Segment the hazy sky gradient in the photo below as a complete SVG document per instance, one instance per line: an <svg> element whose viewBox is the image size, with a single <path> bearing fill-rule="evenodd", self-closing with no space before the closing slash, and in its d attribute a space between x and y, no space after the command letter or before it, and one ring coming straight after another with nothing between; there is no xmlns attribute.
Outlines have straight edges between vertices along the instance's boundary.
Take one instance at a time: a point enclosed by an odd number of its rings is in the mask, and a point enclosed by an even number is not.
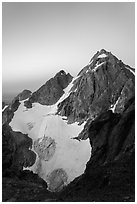
<svg viewBox="0 0 137 204"><path fill-rule="evenodd" d="M3 49L2 53L3 65L3 94L15 92L19 92L26 88L34 91L60 70L63 69L75 76L88 63L90 59L96 52L102 48L112 52L114 54L125 63L133 67L135 66L135 18L134 3L95 3L91 2L87 3L27 3L10 3L7 2L3 3L2 16L2 37Z"/></svg>

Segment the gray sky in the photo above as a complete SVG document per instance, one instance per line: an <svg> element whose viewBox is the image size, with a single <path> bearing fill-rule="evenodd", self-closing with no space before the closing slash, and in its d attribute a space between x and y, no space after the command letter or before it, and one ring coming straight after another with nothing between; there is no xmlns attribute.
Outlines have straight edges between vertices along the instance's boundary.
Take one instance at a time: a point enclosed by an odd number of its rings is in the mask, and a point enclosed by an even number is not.
<svg viewBox="0 0 137 204"><path fill-rule="evenodd" d="M97 3L90 2L86 3L35 3L20 3L4 2L2 10L2 54L3 66L2 70L3 94L10 93L19 92L26 88L34 91L46 82L50 78L56 74L59 70L63 69L75 76L88 63L90 59L96 52L102 48L110 51L125 63L133 67L135 66L135 17L134 3Z"/></svg>

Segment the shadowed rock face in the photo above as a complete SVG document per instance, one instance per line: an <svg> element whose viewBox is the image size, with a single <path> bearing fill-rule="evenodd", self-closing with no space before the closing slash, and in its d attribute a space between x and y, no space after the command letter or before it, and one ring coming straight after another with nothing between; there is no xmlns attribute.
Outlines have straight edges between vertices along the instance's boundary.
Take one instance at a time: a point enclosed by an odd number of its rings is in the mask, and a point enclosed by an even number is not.
<svg viewBox="0 0 137 204"><path fill-rule="evenodd" d="M53 192L56 192L62 190L63 187L67 181L67 172L66 174L65 170L61 169L56 169L52 172L48 174L50 175L47 175L47 182L49 185L49 190Z"/></svg>
<svg viewBox="0 0 137 204"><path fill-rule="evenodd" d="M3 111L2 116L2 124L9 123L10 123L14 115L14 113L18 108L20 104L20 102L18 101L24 100L31 96L31 91L27 90L22 91L20 94L18 94L12 101L10 105L9 103L9 106Z"/></svg>
<svg viewBox="0 0 137 204"><path fill-rule="evenodd" d="M2 124L4 124L8 123L8 125L11 121L14 115L14 113L18 108L20 104L19 99L17 99L15 98L12 102L2 113Z"/></svg>
<svg viewBox="0 0 137 204"><path fill-rule="evenodd" d="M28 102L29 103L25 102L25 106L28 108L30 108L32 103L37 102L43 105L52 105L56 103L63 94L64 93L63 89L65 89L71 81L73 77L68 73L67 75L62 69L60 72L56 74L54 78L52 78L48 81L35 92L32 95L29 99Z"/></svg>
<svg viewBox="0 0 137 204"><path fill-rule="evenodd" d="M23 167L27 167L32 166L35 162L36 158L36 154L32 151L28 149L32 148L32 139L27 136L26 134L22 134L21 132L17 132L13 131L12 130L10 126L6 124L4 124L2 128L2 147L3 155L2 153L3 174L6 174L7 171L13 171L18 174L22 169L23 171Z"/></svg>
<svg viewBox="0 0 137 204"><path fill-rule="evenodd" d="M6 103L2 101L2 110L4 108L6 104L4 104Z"/></svg>
<svg viewBox="0 0 137 204"><path fill-rule="evenodd" d="M52 158L55 152L56 147L56 143L55 143L54 139L53 139L50 137L43 137L45 138L41 139L40 138L34 142L34 149L37 154L38 154L39 158L43 160L48 161Z"/></svg>
<svg viewBox="0 0 137 204"><path fill-rule="evenodd" d="M128 100L132 98L134 94L134 84L135 86L134 74L128 69L126 67L123 63L110 53L102 50L93 57L88 65L82 69L82 71L78 74L79 78L75 82L74 86L72 87L72 91L68 98L67 98L58 105L58 113L64 116L67 116L70 122L80 121L79 122L89 118L95 118L99 114L107 110L111 107L118 101L116 112L121 113L124 109L124 107ZM100 58L104 53L105 57Z"/></svg>
<svg viewBox="0 0 137 204"><path fill-rule="evenodd" d="M99 116L93 121L89 120L86 125L84 129L80 134L78 138L81 139L85 139L89 137L92 148L92 155L90 160L90 164L93 165L97 165L106 163L111 162L118 159L123 155L130 154L134 151L135 137L135 115L134 98L128 102L124 111L123 114L112 113L112 111L110 110L103 113Z"/></svg>

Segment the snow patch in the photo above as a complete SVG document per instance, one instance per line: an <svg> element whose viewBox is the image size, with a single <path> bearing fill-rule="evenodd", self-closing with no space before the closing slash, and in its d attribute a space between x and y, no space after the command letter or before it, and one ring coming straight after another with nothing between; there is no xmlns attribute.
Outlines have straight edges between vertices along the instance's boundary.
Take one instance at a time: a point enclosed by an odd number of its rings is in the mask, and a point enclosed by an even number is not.
<svg viewBox="0 0 137 204"><path fill-rule="evenodd" d="M103 58L107 57L107 55L103 53L103 54L100 55L96 58Z"/></svg>
<svg viewBox="0 0 137 204"><path fill-rule="evenodd" d="M93 60L91 60L88 65L88 66L92 64Z"/></svg>
<svg viewBox="0 0 137 204"><path fill-rule="evenodd" d="M20 96L19 99L19 101L20 103L25 101L29 100L29 96L27 99L20 100ZM31 94L32 96L32 93Z"/></svg>
<svg viewBox="0 0 137 204"><path fill-rule="evenodd" d="M55 107L54 111L56 109L57 112L57 105L69 96L71 92L71 90L74 84L74 81L80 77L80 75L76 77L72 79L72 80L69 84L64 90L64 94L62 96L57 102L55 105L52 106L56 106Z"/></svg>
<svg viewBox="0 0 137 204"><path fill-rule="evenodd" d="M116 106L118 103L120 99L120 96L115 103L116 104L111 105L110 109L108 110L112 110L113 113L115 113L115 110Z"/></svg>
<svg viewBox="0 0 137 204"><path fill-rule="evenodd" d="M99 64L98 65L98 61L96 65L94 68L93 70L92 68L92 72L95 72L99 67L105 63L106 62L103 62Z"/></svg>
<svg viewBox="0 0 137 204"><path fill-rule="evenodd" d="M88 73L90 71L87 69L86 73Z"/></svg>
<svg viewBox="0 0 137 204"><path fill-rule="evenodd" d="M6 104L2 110L2 112L9 106L7 105Z"/></svg>

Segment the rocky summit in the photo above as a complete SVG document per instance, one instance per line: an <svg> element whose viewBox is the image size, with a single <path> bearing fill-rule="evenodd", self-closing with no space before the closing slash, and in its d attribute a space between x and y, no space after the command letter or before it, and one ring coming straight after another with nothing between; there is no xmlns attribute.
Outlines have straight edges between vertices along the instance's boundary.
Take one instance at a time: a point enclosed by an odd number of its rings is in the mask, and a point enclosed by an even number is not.
<svg viewBox="0 0 137 204"><path fill-rule="evenodd" d="M116 106L114 111L117 113L123 112L125 105L134 95L135 80L134 79L134 73L133 69L131 69L120 60L118 60L115 56L108 52L103 49L101 51L96 53L90 61L88 65L81 70L71 90L69 97L68 97L58 105L58 113L62 115L67 116L69 121L72 122L78 121L79 122L84 121L90 118L92 119L103 112Z"/></svg>
<svg viewBox="0 0 137 204"><path fill-rule="evenodd" d="M32 94L30 90L25 90L15 98L9 106L3 109L2 115L3 129L2 133L3 141L3 201L58 201L62 202L77 201L82 201L89 202L94 201L99 202L108 201L112 202L131 201L135 201L135 116L135 70L128 65L125 64L110 52L103 49L95 54L87 65L74 78L69 74L62 70Z"/></svg>
<svg viewBox="0 0 137 204"><path fill-rule="evenodd" d="M32 95L29 99L29 100L25 102L26 107L29 107L29 105L35 102L37 102L43 105L51 105L56 103L63 94L64 93L63 89L65 89L71 81L72 80L72 76L68 73L67 75L64 70L62 70L59 72L52 78L48 81L35 92Z"/></svg>

